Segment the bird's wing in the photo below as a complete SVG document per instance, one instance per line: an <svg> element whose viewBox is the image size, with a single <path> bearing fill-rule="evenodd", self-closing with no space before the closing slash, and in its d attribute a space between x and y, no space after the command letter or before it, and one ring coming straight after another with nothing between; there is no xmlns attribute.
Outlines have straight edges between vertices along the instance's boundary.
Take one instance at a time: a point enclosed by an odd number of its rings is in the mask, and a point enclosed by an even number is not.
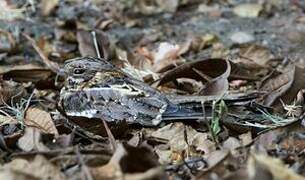
<svg viewBox="0 0 305 180"><path fill-rule="evenodd" d="M118 121L125 120L131 123L139 123L143 125L155 125L161 122L162 118L162 113L166 110L168 103L159 92L149 87L145 84L126 76L120 72L112 72L97 73L93 79L85 86L81 90L79 89L75 90L71 89L66 93L64 101L67 107L65 107L67 115L75 116L79 116L91 118L101 118L107 121Z"/></svg>

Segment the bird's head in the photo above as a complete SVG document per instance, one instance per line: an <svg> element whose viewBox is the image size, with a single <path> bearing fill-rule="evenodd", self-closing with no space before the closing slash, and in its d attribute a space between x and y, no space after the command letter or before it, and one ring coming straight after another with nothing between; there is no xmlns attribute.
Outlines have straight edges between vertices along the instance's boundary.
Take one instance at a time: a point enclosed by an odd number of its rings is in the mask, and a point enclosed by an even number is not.
<svg viewBox="0 0 305 180"><path fill-rule="evenodd" d="M65 62L64 69L65 73L67 76L66 81L66 85L69 87L76 87L88 81L94 77L97 72L105 70L114 68L114 66L107 61L103 59L90 57L80 57L82 58L77 58L68 60Z"/></svg>

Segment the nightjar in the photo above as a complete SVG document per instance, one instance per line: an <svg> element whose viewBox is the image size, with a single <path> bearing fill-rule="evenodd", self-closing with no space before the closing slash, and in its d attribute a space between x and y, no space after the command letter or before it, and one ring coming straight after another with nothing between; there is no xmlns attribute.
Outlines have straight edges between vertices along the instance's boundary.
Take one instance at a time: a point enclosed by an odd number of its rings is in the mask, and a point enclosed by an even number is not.
<svg viewBox="0 0 305 180"><path fill-rule="evenodd" d="M123 121L129 124L140 124L144 126L156 126L161 122L166 120L185 119L197 119L202 117L202 110L199 108L187 106L170 102L168 98L156 89L134 78L115 67L107 61L103 59L90 57L84 57L80 58L77 58L66 61L64 68L67 77L65 81L65 86L61 89L59 106L67 117L74 117L94 119L102 119L108 122L119 122Z"/></svg>

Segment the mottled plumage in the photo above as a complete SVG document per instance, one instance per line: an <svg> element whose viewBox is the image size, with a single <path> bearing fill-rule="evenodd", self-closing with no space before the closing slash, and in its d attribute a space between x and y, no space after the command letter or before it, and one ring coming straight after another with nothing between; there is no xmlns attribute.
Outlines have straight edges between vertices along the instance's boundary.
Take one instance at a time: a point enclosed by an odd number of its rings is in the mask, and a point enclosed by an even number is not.
<svg viewBox="0 0 305 180"><path fill-rule="evenodd" d="M157 125L163 120L171 120L185 118L198 118L203 114L192 108L171 103L162 93L146 84L131 77L103 59L88 57L78 58L67 61L64 68L66 73L68 76L66 80L65 85L60 94L60 106L67 116L101 119L110 122L126 121L129 123L138 123L147 126L152 126Z"/></svg>

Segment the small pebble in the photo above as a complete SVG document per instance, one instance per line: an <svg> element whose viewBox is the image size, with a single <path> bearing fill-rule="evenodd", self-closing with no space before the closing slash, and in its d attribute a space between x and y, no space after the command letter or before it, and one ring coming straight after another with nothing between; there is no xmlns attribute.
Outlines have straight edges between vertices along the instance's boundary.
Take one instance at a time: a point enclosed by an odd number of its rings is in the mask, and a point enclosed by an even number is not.
<svg viewBox="0 0 305 180"><path fill-rule="evenodd" d="M246 32L236 32L232 34L230 38L234 43L241 44L252 42L256 39L255 38L253 35Z"/></svg>

